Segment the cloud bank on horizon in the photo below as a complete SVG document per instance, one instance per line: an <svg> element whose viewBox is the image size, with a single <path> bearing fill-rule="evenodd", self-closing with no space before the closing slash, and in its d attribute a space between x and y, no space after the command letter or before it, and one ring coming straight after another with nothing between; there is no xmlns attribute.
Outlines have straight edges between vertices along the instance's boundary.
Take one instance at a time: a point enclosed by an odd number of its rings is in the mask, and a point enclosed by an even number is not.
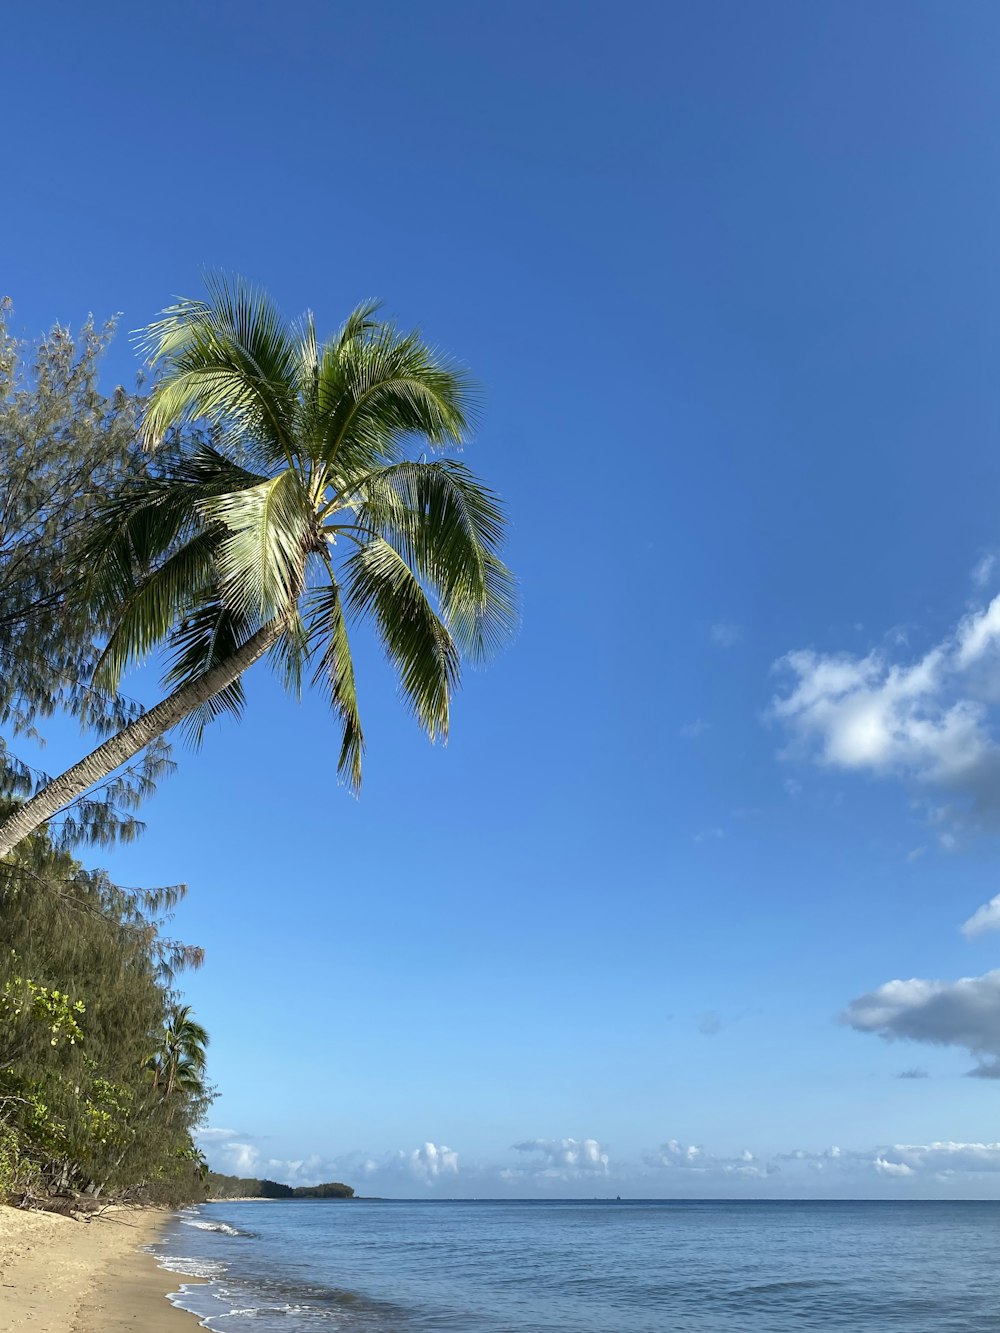
<svg viewBox="0 0 1000 1333"><path fill-rule="evenodd" d="M1000 1143L941 1142L883 1145L860 1151L833 1146L816 1152L798 1149L758 1157L747 1149L729 1157L672 1138L633 1161L615 1159L596 1138L530 1139L511 1146L516 1161L468 1162L454 1149L428 1142L415 1148L374 1155L356 1152L328 1159L318 1155L298 1160L269 1159L251 1137L223 1127L202 1129L199 1138L216 1170L305 1184L336 1179L352 1184L359 1193L409 1197L607 1197L617 1193L643 1197L896 1197L901 1187L916 1196L995 1191L1000 1167Z"/></svg>

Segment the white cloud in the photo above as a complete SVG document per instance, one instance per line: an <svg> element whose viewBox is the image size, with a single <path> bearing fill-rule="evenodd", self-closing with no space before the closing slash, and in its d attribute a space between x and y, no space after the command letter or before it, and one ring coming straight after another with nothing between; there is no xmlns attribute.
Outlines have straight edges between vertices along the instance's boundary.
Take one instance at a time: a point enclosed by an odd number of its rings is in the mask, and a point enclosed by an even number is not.
<svg viewBox="0 0 1000 1333"><path fill-rule="evenodd" d="M944 1175L994 1173L1000 1170L1000 1143L933 1142L925 1145L896 1145L883 1151L876 1160L876 1168L885 1174L908 1175Z"/></svg>
<svg viewBox="0 0 1000 1333"><path fill-rule="evenodd" d="M286 1159L267 1156L251 1136L231 1129L219 1127L204 1127L194 1132L196 1139L208 1157L212 1168L226 1174L262 1179L271 1179L290 1184L315 1183L322 1179L333 1179L332 1175L323 1173L324 1164L319 1156L306 1159Z"/></svg>
<svg viewBox="0 0 1000 1333"><path fill-rule="evenodd" d="M216 1142L224 1142L243 1137L239 1131L221 1127L204 1127L195 1131L197 1137L201 1143L206 1144Z"/></svg>
<svg viewBox="0 0 1000 1333"><path fill-rule="evenodd" d="M893 980L852 1001L842 1016L843 1021L859 1031L876 1033L887 1041L909 1040L932 1045L956 1047L967 1051L980 1061L970 1072L975 1077L1000 1078L1000 970L995 970L978 977L963 978L954 982L932 981L919 979Z"/></svg>
<svg viewBox="0 0 1000 1333"><path fill-rule="evenodd" d="M819 1176L826 1182L823 1188L832 1188L832 1180L861 1181L874 1176L890 1179L928 1182L946 1177L986 1175L1000 1171L1000 1143L933 1142L928 1144L891 1144L865 1150L850 1150L834 1147L818 1152L798 1150L779 1155L764 1166L801 1177L803 1171L814 1180Z"/></svg>
<svg viewBox="0 0 1000 1333"><path fill-rule="evenodd" d="M967 615L959 625L957 636L957 651L958 665L962 668L966 668L978 662L995 646L1000 634L1000 596L996 596L988 605L984 611Z"/></svg>
<svg viewBox="0 0 1000 1333"><path fill-rule="evenodd" d="M378 1153L351 1152L330 1159L315 1155L284 1159L265 1157L250 1135L212 1127L199 1133L216 1169L300 1184L342 1179L363 1194L404 1195L443 1193L459 1197L593 1197L595 1193L639 1197L892 1197L901 1195L994 1196L1000 1171L1000 1143L941 1141L923 1144L891 1143L858 1150L833 1147L758 1154L746 1148L723 1155L672 1137L632 1162L612 1161L606 1148L595 1138L527 1139L513 1146L514 1164L492 1161L469 1164L450 1148L428 1141L414 1149Z"/></svg>
<svg viewBox="0 0 1000 1333"><path fill-rule="evenodd" d="M435 1180L440 1176L457 1175L459 1168L459 1154L445 1145L436 1145L432 1142L427 1142L408 1153L397 1154L402 1167L416 1178L428 1182Z"/></svg>
<svg viewBox="0 0 1000 1333"><path fill-rule="evenodd" d="M720 621L715 623L710 627L709 636L712 643L719 647L727 649L733 647L742 640L742 632L740 627L732 622Z"/></svg>
<svg viewBox="0 0 1000 1333"><path fill-rule="evenodd" d="M220 1148L224 1159L224 1173L241 1176L256 1176L261 1163L261 1156L258 1149L254 1145L234 1140L227 1142Z"/></svg>
<svg viewBox="0 0 1000 1333"><path fill-rule="evenodd" d="M364 1192L392 1191L434 1186L440 1180L456 1177L459 1173L459 1154L446 1146L427 1142L412 1150L397 1150L374 1155L362 1152L353 1152L331 1158L314 1154L299 1158L279 1158L266 1155L252 1137L228 1129L209 1127L196 1131L196 1137L208 1156L212 1168L225 1174L271 1179L290 1184L312 1184L334 1180L343 1180L361 1187Z"/></svg>
<svg viewBox="0 0 1000 1333"><path fill-rule="evenodd" d="M430 1188L445 1180L452 1180L460 1175L459 1153L445 1145L438 1145L429 1141L411 1150L398 1150L375 1155L363 1153L353 1153L339 1159L339 1169L343 1172L363 1176L366 1190L392 1193L400 1189L408 1190L414 1187Z"/></svg>
<svg viewBox="0 0 1000 1333"><path fill-rule="evenodd" d="M939 805L933 815L940 824L960 817L981 828L1000 829L1000 749L991 726L1000 696L1000 595L983 608L964 617L951 634L915 660L899 663L882 650L859 656L799 650L788 653L776 664L787 683L771 702L770 717L785 726L792 740L787 754L809 758L823 766L907 779L945 792L958 801L958 808Z"/></svg>
<svg viewBox="0 0 1000 1333"><path fill-rule="evenodd" d="M590 1138L579 1140L572 1138L557 1139L532 1139L513 1144L514 1151L536 1155L536 1160L528 1169L532 1174L544 1178L570 1179L584 1175L606 1175L608 1170L609 1156L597 1140Z"/></svg>
<svg viewBox="0 0 1000 1333"><path fill-rule="evenodd" d="M878 1156L874 1159L874 1168L882 1174L893 1176L910 1176L914 1174L913 1168L903 1162L894 1162Z"/></svg>
<svg viewBox="0 0 1000 1333"><path fill-rule="evenodd" d="M960 927L960 932L968 938L971 938L987 931L1000 929L1000 893L987 903L981 906Z"/></svg>
<svg viewBox="0 0 1000 1333"><path fill-rule="evenodd" d="M779 1168L758 1163L753 1154L746 1150L731 1158L719 1157L707 1152L699 1145L685 1145L672 1138L645 1157L646 1164L656 1169L676 1170L695 1173L700 1176L740 1177L758 1179L775 1174Z"/></svg>

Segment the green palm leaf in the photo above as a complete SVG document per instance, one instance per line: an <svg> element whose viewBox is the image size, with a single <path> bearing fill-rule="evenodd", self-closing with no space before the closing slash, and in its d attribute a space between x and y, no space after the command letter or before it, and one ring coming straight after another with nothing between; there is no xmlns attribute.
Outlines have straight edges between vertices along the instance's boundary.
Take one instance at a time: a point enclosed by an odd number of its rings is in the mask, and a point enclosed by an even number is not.
<svg viewBox="0 0 1000 1333"><path fill-rule="evenodd" d="M439 593L443 616L460 649L474 661L484 661L507 638L516 623L516 593L513 577L497 556L505 533L505 519L499 498L480 483L463 462L453 459L441 459L430 462L407 461L371 474L358 487L357 519L360 526L379 533L400 550L422 579L429 581Z"/></svg>
<svg viewBox="0 0 1000 1333"><path fill-rule="evenodd" d="M209 523L218 523L225 531L218 557L220 586L225 600L241 614L255 613L264 619L287 614L302 589L306 557L316 545L315 516L297 471L289 468L256 486L216 496L201 503L202 512Z"/></svg>
<svg viewBox="0 0 1000 1333"><path fill-rule="evenodd" d="M418 580L401 555L382 538L374 538L346 561L348 585L347 608L352 615L373 617L388 657L399 672L401 689L414 714L431 740L449 735L450 695L460 682L459 654L448 630L436 614Z"/></svg>
<svg viewBox="0 0 1000 1333"><path fill-rule="evenodd" d="M359 713L354 669L340 588L333 578L328 586L313 590L310 596L310 623L309 645L318 649L318 661L312 682L325 689L331 707L342 723L343 733L337 769L356 792L360 788L365 744Z"/></svg>
<svg viewBox="0 0 1000 1333"><path fill-rule="evenodd" d="M144 419L143 434L148 443L156 446L170 429L188 419L205 418L221 429L225 437L273 462L281 458L291 461L295 451L297 403L294 391L296 347L279 314L267 296L239 280L232 283L219 277L209 280L210 300L181 300L146 330L140 344L150 353L151 364L167 366L168 374L157 384Z"/></svg>
<svg viewBox="0 0 1000 1333"><path fill-rule="evenodd" d="M141 663L171 632L179 618L188 615L194 589L208 587L213 581L220 535L211 531L198 533L138 582L120 610L116 624L99 659L95 673L95 682L105 688L117 690L124 669L131 663Z"/></svg>

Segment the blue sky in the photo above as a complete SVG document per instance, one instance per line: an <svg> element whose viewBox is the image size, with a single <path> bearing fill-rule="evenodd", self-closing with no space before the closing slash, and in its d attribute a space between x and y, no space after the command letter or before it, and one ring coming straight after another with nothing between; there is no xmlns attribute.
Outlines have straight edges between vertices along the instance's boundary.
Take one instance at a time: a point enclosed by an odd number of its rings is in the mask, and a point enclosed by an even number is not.
<svg viewBox="0 0 1000 1333"><path fill-rule="evenodd" d="M999 591L1000 236L1000 10L988 3L427 4L181 4L165 8L21 6L7 21L9 103L19 118L5 145L4 280L25 331L120 311L128 331L219 266L263 282L290 316L309 306L326 329L369 295L469 364L486 388L486 415L467 459L507 497L524 607L520 636L491 670L468 676L447 748L429 748L408 720L372 644L359 648L369 759L360 801L335 785L335 734L318 699L288 702L266 676L252 677L246 722L220 724L147 807L148 835L107 862L123 883L189 883L177 931L209 952L184 989L213 1034L211 1073L221 1092L206 1141L215 1165L311 1179L337 1172L379 1193L995 1194L997 1082L965 1076L1000 1052L997 933L958 929L997 893L996 648L990 599ZM137 362L124 335L108 361L108 382L131 379ZM56 732L45 765L76 757L80 739Z"/></svg>

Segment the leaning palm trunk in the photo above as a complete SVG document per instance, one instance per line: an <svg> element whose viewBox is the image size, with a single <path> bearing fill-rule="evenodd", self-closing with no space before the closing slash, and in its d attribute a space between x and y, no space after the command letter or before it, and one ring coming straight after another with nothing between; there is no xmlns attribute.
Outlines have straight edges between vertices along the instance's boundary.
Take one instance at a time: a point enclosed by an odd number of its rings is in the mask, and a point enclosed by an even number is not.
<svg viewBox="0 0 1000 1333"><path fill-rule="evenodd" d="M241 677L244 672L268 652L283 632L283 621L276 619L261 627L232 655L210 671L182 686L48 784L0 825L0 857L7 855L18 843L96 784L106 779L154 740L180 723L193 712Z"/></svg>

